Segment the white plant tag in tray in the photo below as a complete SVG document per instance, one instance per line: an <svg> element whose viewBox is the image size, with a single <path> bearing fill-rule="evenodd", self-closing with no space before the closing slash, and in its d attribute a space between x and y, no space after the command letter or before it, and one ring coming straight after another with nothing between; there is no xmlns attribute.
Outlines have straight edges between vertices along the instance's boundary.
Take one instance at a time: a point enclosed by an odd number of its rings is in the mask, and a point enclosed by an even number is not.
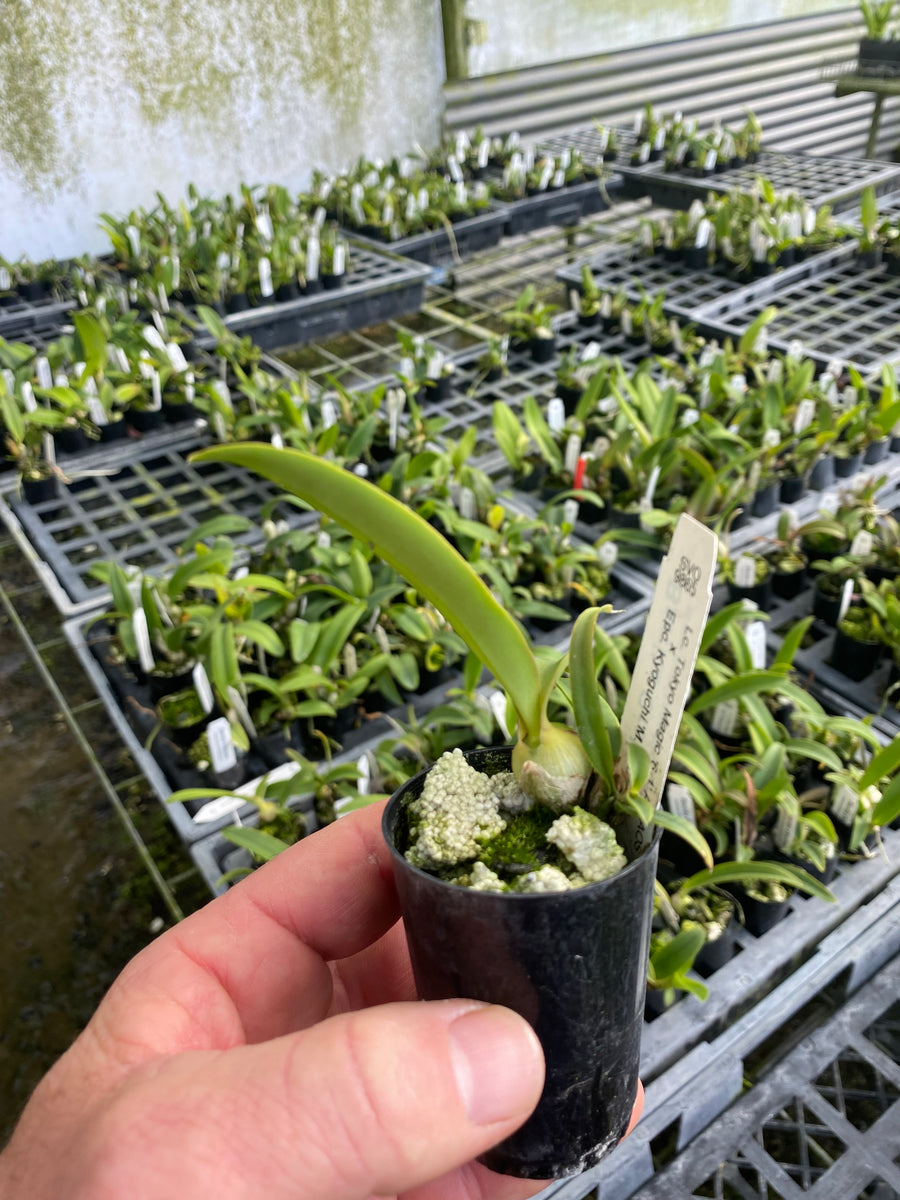
<svg viewBox="0 0 900 1200"><path fill-rule="evenodd" d="M580 363L587 363L600 357L602 353L601 345L595 341L591 341L586 343L581 352L579 358Z"/></svg>
<svg viewBox="0 0 900 1200"><path fill-rule="evenodd" d="M230 725L228 719L224 717L220 717L209 723L206 730L209 749L211 766L214 772L221 773L232 769L237 763L236 751L232 739Z"/></svg>
<svg viewBox="0 0 900 1200"><path fill-rule="evenodd" d="M203 710L207 714L213 711L214 705L214 698L210 682L203 663L198 661L192 671L192 680Z"/></svg>
<svg viewBox="0 0 900 1200"><path fill-rule="evenodd" d="M605 570L609 570L614 566L618 559L618 549L616 543L612 542L603 542L599 548L597 554L598 560L601 566Z"/></svg>
<svg viewBox="0 0 900 1200"><path fill-rule="evenodd" d="M844 618L850 606L855 585L855 580L849 578L843 586L839 608L838 617L838 623Z"/></svg>
<svg viewBox="0 0 900 1200"><path fill-rule="evenodd" d="M718 540L715 533L687 515L679 517L669 550L661 565L621 721L623 745L633 743L644 747L650 758L650 772L641 794L655 806L664 786L712 598L712 584L717 564ZM639 821L627 821L623 834L633 851L641 850L649 836Z"/></svg>
<svg viewBox="0 0 900 1200"><path fill-rule="evenodd" d="M756 564L754 559L747 555L742 555L735 561L734 576L736 585L741 588L753 588L756 584Z"/></svg>
<svg viewBox="0 0 900 1200"><path fill-rule="evenodd" d="M180 372L187 369L188 365L187 361L179 344L173 341L167 344L166 349L171 365L176 372Z"/></svg>
<svg viewBox="0 0 900 1200"><path fill-rule="evenodd" d="M558 433L564 428L565 422L565 409L563 401L558 397L554 397L548 402L547 411L547 422L551 432Z"/></svg>
<svg viewBox="0 0 900 1200"><path fill-rule="evenodd" d="M21 384L21 395L26 412L35 412L38 406L31 383L26 380Z"/></svg>
<svg viewBox="0 0 900 1200"><path fill-rule="evenodd" d="M236 814L241 807L248 802L237 796L221 796L206 803L193 815L192 819L195 824L211 823Z"/></svg>
<svg viewBox="0 0 900 1200"><path fill-rule="evenodd" d="M314 281L318 279L319 273L319 268L320 248L318 236L312 233L307 240L306 249L306 257L305 272L307 280Z"/></svg>
<svg viewBox="0 0 900 1200"><path fill-rule="evenodd" d="M795 840L798 822L797 813L781 807L777 815L773 831L773 837L776 847L783 853L787 852Z"/></svg>
<svg viewBox="0 0 900 1200"><path fill-rule="evenodd" d="M258 265L258 272L260 287L260 293L263 298L270 298L274 293L271 262L268 257L264 256L260 258Z"/></svg>
<svg viewBox="0 0 900 1200"><path fill-rule="evenodd" d="M228 700L243 727L251 738L257 737L257 731L248 709L241 695L235 687L229 685L227 689Z"/></svg>
<svg viewBox="0 0 900 1200"><path fill-rule="evenodd" d="M686 820L693 826L697 827L695 804L690 791L683 785L670 782L666 786L665 799L666 806L669 812Z"/></svg>
<svg viewBox="0 0 900 1200"><path fill-rule="evenodd" d="M568 498L563 505L563 522L571 528L574 526L578 518L579 508L579 501L573 498Z"/></svg>
<svg viewBox="0 0 900 1200"><path fill-rule="evenodd" d="M43 456L46 462L52 467L56 465L56 458L55 443L52 434L48 432L43 435Z"/></svg>
<svg viewBox="0 0 900 1200"><path fill-rule="evenodd" d="M872 553L873 545L873 538L871 533L866 530L859 530L854 537L850 549L850 554L853 556L865 557Z"/></svg>
<svg viewBox="0 0 900 1200"><path fill-rule="evenodd" d="M146 614L142 608L137 608L132 617L132 623L138 654L138 660L142 670L146 672L152 671L155 665L155 661L152 651Z"/></svg>
<svg viewBox="0 0 900 1200"><path fill-rule="evenodd" d="M795 413L793 425L794 434L799 434L806 430L811 424L815 416L815 404L813 400L809 398L804 398L799 404Z"/></svg>
<svg viewBox="0 0 900 1200"><path fill-rule="evenodd" d="M41 388L50 389L53 385L52 373L49 362L46 357L41 356L36 359L34 368L38 383Z"/></svg>
<svg viewBox="0 0 900 1200"><path fill-rule="evenodd" d="M323 428L327 429L336 424L338 420L338 415L335 403L331 397L327 395L321 399L320 408L320 415Z"/></svg>
<svg viewBox="0 0 900 1200"><path fill-rule="evenodd" d="M851 825L856 817L859 804L858 796L855 790L846 784L835 784L830 801L829 808L831 813L837 820L845 825Z"/></svg>
<svg viewBox="0 0 900 1200"><path fill-rule="evenodd" d="M332 274L339 277L345 273L346 261L346 244L343 240L339 240L335 245L333 253L332 264Z"/></svg>
<svg viewBox="0 0 900 1200"><path fill-rule="evenodd" d="M564 457L564 468L567 473L574 475L578 462L579 457L581 452L582 440L579 434L573 433L567 439Z"/></svg>
<svg viewBox="0 0 900 1200"><path fill-rule="evenodd" d="M764 622L760 620L752 621L745 629L745 636L750 653L752 665L755 669L764 670L766 666L766 627Z"/></svg>
<svg viewBox="0 0 900 1200"><path fill-rule="evenodd" d="M108 425L108 417L98 397L96 396L88 396L86 401L89 416L91 420L96 426L101 427Z"/></svg>
<svg viewBox="0 0 900 1200"><path fill-rule="evenodd" d="M733 736L738 725L739 713L739 705L737 699L731 699L716 704L710 718L710 725L713 732L721 736L728 737Z"/></svg>

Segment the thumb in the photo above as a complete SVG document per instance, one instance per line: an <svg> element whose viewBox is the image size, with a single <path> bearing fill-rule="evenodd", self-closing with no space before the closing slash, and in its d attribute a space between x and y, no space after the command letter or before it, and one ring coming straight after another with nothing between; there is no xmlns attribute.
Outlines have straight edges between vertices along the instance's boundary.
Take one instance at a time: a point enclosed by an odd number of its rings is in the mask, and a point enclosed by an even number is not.
<svg viewBox="0 0 900 1200"><path fill-rule="evenodd" d="M170 1135L146 1164L140 1200L162 1200L176 1194L189 1198L213 1196L228 1200L360 1200L371 1195L393 1195L436 1178L472 1159L519 1127L535 1107L544 1082L543 1055L535 1034L523 1019L508 1009L457 1000L425 1003L397 1003L334 1017L308 1029L269 1042L218 1053L197 1052L180 1055L129 1090L134 1106L125 1101L116 1124L133 1127L135 1119L149 1129L158 1105Z"/></svg>

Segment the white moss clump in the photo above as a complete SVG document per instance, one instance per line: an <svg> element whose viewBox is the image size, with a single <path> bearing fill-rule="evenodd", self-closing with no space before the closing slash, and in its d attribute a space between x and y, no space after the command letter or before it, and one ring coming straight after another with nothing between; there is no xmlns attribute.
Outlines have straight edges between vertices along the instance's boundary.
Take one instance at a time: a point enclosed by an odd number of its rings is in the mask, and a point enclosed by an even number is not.
<svg viewBox="0 0 900 1200"><path fill-rule="evenodd" d="M482 862L478 860L474 865L468 879L467 885L469 890L481 892L503 892L507 890L507 886L505 882Z"/></svg>
<svg viewBox="0 0 900 1200"><path fill-rule="evenodd" d="M573 886L573 881L557 868L550 865L545 865L538 870L530 872L521 877L515 890L527 893L534 893L557 892L568 890Z"/></svg>
<svg viewBox="0 0 900 1200"><path fill-rule="evenodd" d="M496 836L506 828L506 821L500 814L491 779L468 765L460 749L442 755L427 775L421 795L408 806L414 840L405 856L413 865L429 870L456 865L478 857L479 850L478 841Z"/></svg>
<svg viewBox="0 0 900 1200"><path fill-rule="evenodd" d="M513 772L502 772L491 777L491 786L492 792L498 803L500 811L512 814L528 811L534 806L534 799L521 790Z"/></svg>
<svg viewBox="0 0 900 1200"><path fill-rule="evenodd" d="M558 847L562 853L573 865L586 882L596 882L609 878L624 868L627 863L626 856L617 842L613 829L594 815L576 806L573 814L565 814L554 821L546 835L547 840Z"/></svg>

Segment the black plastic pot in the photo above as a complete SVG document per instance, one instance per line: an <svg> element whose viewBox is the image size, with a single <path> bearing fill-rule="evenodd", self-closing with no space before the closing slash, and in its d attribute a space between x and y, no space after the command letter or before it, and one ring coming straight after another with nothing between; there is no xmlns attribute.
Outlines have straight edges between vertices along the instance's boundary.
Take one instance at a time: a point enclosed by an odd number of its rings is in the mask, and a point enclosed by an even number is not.
<svg viewBox="0 0 900 1200"><path fill-rule="evenodd" d="M774 570L772 574L772 590L774 594L783 599L791 599L797 596L806 585L807 579L805 570L802 568L792 572Z"/></svg>
<svg viewBox="0 0 900 1200"><path fill-rule="evenodd" d="M834 469L836 477L845 478L851 476L859 471L863 463L863 451L859 451L843 457L836 457L834 461Z"/></svg>
<svg viewBox="0 0 900 1200"><path fill-rule="evenodd" d="M707 940L701 948L694 961L694 969L706 979L727 964L734 957L736 944L735 921L733 912L719 937L712 941Z"/></svg>
<svg viewBox="0 0 900 1200"><path fill-rule="evenodd" d="M822 491L832 487L835 481L835 464L833 455L829 454L822 456L813 466L809 479L809 485L813 490Z"/></svg>
<svg viewBox="0 0 900 1200"><path fill-rule="evenodd" d="M772 572L762 582L750 587L741 587L730 581L727 585L730 604L742 600L751 600L762 610L766 612L771 605L772 597Z"/></svg>
<svg viewBox="0 0 900 1200"><path fill-rule="evenodd" d="M551 361L555 354L556 350L556 336L550 337L534 337L529 340L529 346L532 359L536 362L541 363L545 363Z"/></svg>
<svg viewBox="0 0 900 1200"><path fill-rule="evenodd" d="M791 504L800 500L806 492L807 484L807 476L789 476L782 479L780 483L780 500L782 504Z"/></svg>
<svg viewBox="0 0 900 1200"><path fill-rule="evenodd" d="M291 280L279 285L275 290L275 299L279 302L285 302L298 299L300 296L300 289L296 280Z"/></svg>
<svg viewBox="0 0 900 1200"><path fill-rule="evenodd" d="M659 831L642 855L611 879L567 892L519 895L475 892L445 882L410 865L401 853L407 838L406 805L421 792L427 772L422 772L397 790L385 810L382 830L393 857L394 870L418 993L423 1000L462 997L508 1006L531 1023L543 1046L546 1063L545 1086L537 1108L522 1127L480 1158L494 1171L526 1178L547 1179L582 1172L600 1161L621 1140L629 1121L637 1086L653 887ZM465 757L476 768L491 773L510 769L511 747L473 751Z"/></svg>
<svg viewBox="0 0 900 1200"><path fill-rule="evenodd" d="M830 660L833 667L851 680L859 682L871 674L876 668L883 654L884 644L878 641L859 641L837 627Z"/></svg>
<svg viewBox="0 0 900 1200"><path fill-rule="evenodd" d="M891 453L900 453L900 436L891 436L889 444L889 449Z"/></svg>
<svg viewBox="0 0 900 1200"><path fill-rule="evenodd" d="M816 581L814 592L813 609L814 616L834 627L837 623L840 611L841 595L833 596L823 591L821 585L824 577L819 576Z"/></svg>
<svg viewBox="0 0 900 1200"><path fill-rule="evenodd" d="M728 889L740 906L743 914L745 928L753 935L759 937L765 934L782 920L787 914L790 903L790 897L782 901L768 902L751 897L741 886L732 884Z"/></svg>
<svg viewBox="0 0 900 1200"><path fill-rule="evenodd" d="M62 427L53 433L54 442L57 452L61 454L74 454L83 452L90 448L93 443L84 430L78 426Z"/></svg>
<svg viewBox="0 0 900 1200"><path fill-rule="evenodd" d="M118 419L110 422L107 425L99 426L99 439L101 443L106 444L115 442L127 438L128 434L128 425L123 416Z"/></svg>
<svg viewBox="0 0 900 1200"><path fill-rule="evenodd" d="M134 409L128 410L128 421L134 430L141 433L150 432L159 428L164 424L164 415L161 408L144 410Z"/></svg>
<svg viewBox="0 0 900 1200"><path fill-rule="evenodd" d="M335 274L323 272L321 276L322 285L325 290L334 290L343 286L346 282L346 273Z"/></svg>
<svg viewBox="0 0 900 1200"><path fill-rule="evenodd" d="M38 280L28 282L19 284L17 289L20 296L24 301L31 303L35 303L45 299L49 296L50 290L48 286L44 281Z"/></svg>
<svg viewBox="0 0 900 1200"><path fill-rule="evenodd" d="M873 465L879 463L884 460L888 453L889 447L889 439L883 438L872 442L866 447L863 460L866 465Z"/></svg>
<svg viewBox="0 0 900 1200"><path fill-rule="evenodd" d="M708 269L708 251L706 247L699 247L694 246L685 248L684 255L684 262L686 267L691 270L704 270Z"/></svg>
<svg viewBox="0 0 900 1200"><path fill-rule="evenodd" d="M57 480L55 476L39 479L22 479L22 493L25 500L31 504L38 504L56 498L57 494Z"/></svg>
<svg viewBox="0 0 900 1200"><path fill-rule="evenodd" d="M250 301L245 291L233 295L228 298L225 305L227 313L232 314L247 311L250 307Z"/></svg>
<svg viewBox="0 0 900 1200"><path fill-rule="evenodd" d="M883 256L883 249L880 244L864 251L858 250L855 256L855 261L858 269L863 270L875 269L881 265Z"/></svg>
<svg viewBox="0 0 900 1200"><path fill-rule="evenodd" d="M780 495L780 485L778 481L773 482L759 489L755 494L752 506L752 515L757 518L768 516L778 507Z"/></svg>

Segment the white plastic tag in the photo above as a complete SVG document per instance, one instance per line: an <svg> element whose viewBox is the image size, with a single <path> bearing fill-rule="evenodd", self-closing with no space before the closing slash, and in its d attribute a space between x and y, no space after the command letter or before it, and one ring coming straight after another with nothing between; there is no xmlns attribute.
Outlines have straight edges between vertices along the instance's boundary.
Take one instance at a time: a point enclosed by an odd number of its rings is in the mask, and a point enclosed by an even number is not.
<svg viewBox="0 0 900 1200"><path fill-rule="evenodd" d="M270 441L271 445L277 449L284 449L284 440L279 430L273 429L271 435Z"/></svg>
<svg viewBox="0 0 900 1200"><path fill-rule="evenodd" d="M793 430L795 434L799 434L806 430L810 425L815 415L815 404L813 400L809 398L805 398L800 402L794 415Z"/></svg>
<svg viewBox="0 0 900 1200"><path fill-rule="evenodd" d="M134 612L132 618L132 624L138 651L138 660L142 670L146 672L152 671L155 665L155 661L152 651L146 614L143 609L139 607Z"/></svg>
<svg viewBox="0 0 900 1200"><path fill-rule="evenodd" d="M460 515L466 520L475 520L477 516L477 507L474 493L470 487L462 487L459 493L458 508Z"/></svg>
<svg viewBox="0 0 900 1200"><path fill-rule="evenodd" d="M739 705L736 699L721 702L714 707L710 720L710 725L713 732L721 736L729 737L733 736L737 727L739 715Z"/></svg>
<svg viewBox="0 0 900 1200"><path fill-rule="evenodd" d="M698 224L695 237L695 246L698 248L704 248L708 246L711 232L711 225L709 219L705 217Z"/></svg>
<svg viewBox="0 0 900 1200"><path fill-rule="evenodd" d="M162 400L161 387L159 372L154 369L150 377L151 387L151 409L158 411L161 407Z"/></svg>
<svg viewBox="0 0 900 1200"><path fill-rule="evenodd" d="M551 432L558 433L564 428L565 422L565 409L563 401L558 397L554 397L548 402L547 413L547 422Z"/></svg>
<svg viewBox="0 0 900 1200"><path fill-rule="evenodd" d="M666 788L665 798L666 806L669 812L686 820L695 827L697 826L695 804L692 796L688 789L682 785L669 782Z"/></svg>
<svg viewBox="0 0 900 1200"><path fill-rule="evenodd" d="M798 822L797 813L781 808L777 815L773 831L773 838L776 846L782 853L786 853L795 840Z"/></svg>
<svg viewBox="0 0 900 1200"><path fill-rule="evenodd" d="M30 382L26 380L21 384L21 395L26 412L35 412L37 408L37 404L32 386Z"/></svg>
<svg viewBox="0 0 900 1200"><path fill-rule="evenodd" d="M754 669L764 670L766 666L766 628L763 620L752 621L746 628L745 635L750 653L752 665Z"/></svg>
<svg viewBox="0 0 900 1200"><path fill-rule="evenodd" d="M43 456L46 461L51 467L55 465L56 461L55 443L52 434L48 432L43 435Z"/></svg>
<svg viewBox="0 0 900 1200"><path fill-rule="evenodd" d="M311 234L307 240L306 249L306 253L305 274L308 281L316 281L319 276L319 269L320 247L317 235Z"/></svg>
<svg viewBox="0 0 900 1200"><path fill-rule="evenodd" d="M188 364L179 344L173 341L168 343L166 348L170 363L176 372L180 372L187 369Z"/></svg>
<svg viewBox="0 0 900 1200"><path fill-rule="evenodd" d="M323 428L327 429L336 424L338 419L337 410L333 400L327 396L321 400L320 407L320 415Z"/></svg>
<svg viewBox="0 0 900 1200"><path fill-rule="evenodd" d="M663 558L621 722L623 746L632 743L642 746L650 757L650 773L641 793L655 806L662 793L712 598L712 584L717 563L718 539L714 533L684 513L677 523L668 554ZM638 821L628 823L627 837L636 852L643 847L647 833Z"/></svg>
<svg viewBox="0 0 900 1200"><path fill-rule="evenodd" d="M503 693L495 689L491 689L488 693L488 702L498 726L501 731L508 732L507 707L506 699Z"/></svg>
<svg viewBox="0 0 900 1200"><path fill-rule="evenodd" d="M346 244L342 241L338 241L334 247L332 267L332 273L336 276L343 275L345 271L346 249Z"/></svg>
<svg viewBox="0 0 900 1200"><path fill-rule="evenodd" d="M200 824L210 823L235 814L247 801L243 800L237 796L222 796L205 803L192 817L193 823Z"/></svg>
<svg viewBox="0 0 900 1200"><path fill-rule="evenodd" d="M821 497L820 504L820 510L829 515L835 515L840 507L839 495L835 492L830 492Z"/></svg>
<svg viewBox="0 0 900 1200"><path fill-rule="evenodd" d="M258 272L260 287L260 293L263 298L268 298L272 296L274 292L272 277L272 270L271 263L268 257L264 256L260 258L258 265Z"/></svg>
<svg viewBox="0 0 900 1200"><path fill-rule="evenodd" d="M41 388L48 389L53 386L52 374L49 362L46 357L42 356L35 361L35 373L37 378L38 384Z"/></svg>
<svg viewBox="0 0 900 1200"><path fill-rule="evenodd" d="M192 673L192 680L203 710L207 714L213 711L214 705L214 698L211 686L203 662L198 662L194 667Z"/></svg>
<svg viewBox="0 0 900 1200"><path fill-rule="evenodd" d="M405 392L400 388L389 388L386 394L386 404L389 426L389 446L392 451L396 449L399 432L400 418L405 402Z"/></svg>
<svg viewBox="0 0 900 1200"><path fill-rule="evenodd" d="M851 556L865 557L872 553L873 545L873 538L871 533L866 530L860 530L854 537L850 549Z"/></svg>
<svg viewBox="0 0 900 1200"><path fill-rule="evenodd" d="M567 439L564 457L564 468L567 473L574 475L577 467L578 461L581 451L582 441L581 437L576 433L572 433Z"/></svg>
<svg viewBox="0 0 900 1200"><path fill-rule="evenodd" d="M211 721L206 730L212 769L218 774L232 769L237 763L236 751L232 741L230 725L227 718L221 717Z"/></svg>
<svg viewBox="0 0 900 1200"><path fill-rule="evenodd" d="M832 814L837 820L845 825L851 825L856 818L859 802L857 793L852 788L845 784L836 784L833 790L829 806Z"/></svg>
<svg viewBox="0 0 900 1200"><path fill-rule="evenodd" d="M108 417L102 405L97 396L88 396L86 400L88 412L91 420L96 426L101 427L108 425Z"/></svg>
<svg viewBox="0 0 900 1200"><path fill-rule="evenodd" d="M578 518L579 506L579 502L573 498L568 498L563 505L563 522L572 529Z"/></svg>
<svg viewBox="0 0 900 1200"><path fill-rule="evenodd" d="M838 623L842 620L846 614L850 606L854 589L855 583L854 579L848 579L843 586L839 608L838 617Z"/></svg>
<svg viewBox="0 0 900 1200"><path fill-rule="evenodd" d="M603 569L609 570L614 566L618 559L618 550L617 545L613 542L603 542L597 552L598 561Z"/></svg>
<svg viewBox="0 0 900 1200"><path fill-rule="evenodd" d="M747 555L742 555L735 561L734 575L736 585L741 588L751 588L755 586L756 582L756 565L754 559Z"/></svg>
<svg viewBox="0 0 900 1200"><path fill-rule="evenodd" d="M357 790L360 795L367 795L369 792L371 779L370 774L370 765L367 753L363 753L357 760L356 764L357 770Z"/></svg>

